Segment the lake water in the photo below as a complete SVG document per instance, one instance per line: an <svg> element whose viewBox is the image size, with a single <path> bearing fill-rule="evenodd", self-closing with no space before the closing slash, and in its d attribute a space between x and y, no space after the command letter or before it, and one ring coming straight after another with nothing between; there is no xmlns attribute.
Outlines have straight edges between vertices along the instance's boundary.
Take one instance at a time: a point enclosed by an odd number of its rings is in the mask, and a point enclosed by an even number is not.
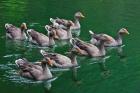
<svg viewBox="0 0 140 93"><path fill-rule="evenodd" d="M140 93L140 43L140 29L139 25L140 21L140 0L0 0L0 91L3 93L46 93L50 92L53 93ZM25 57L33 62L42 58L42 57L39 53L40 48L33 46L27 42L16 42L10 41L5 39L5 32L4 23L11 23L18 26L23 22L27 22L28 28L32 28L43 33L47 33L44 28L45 24L50 24L49 19L51 17L58 17L73 20L73 16L76 11L81 11L85 16L85 18L81 20L81 34L79 38L86 41L90 41L90 36L87 30L92 30L97 33L106 33L115 37L117 32L120 28L125 27L130 33L130 35L124 36L124 46L122 47L112 49L108 49L107 54L108 58L104 59L97 59L97 60L85 57L78 57L77 59L80 66L77 70L63 71L54 71L54 75L58 77L52 84L51 90L48 91L46 82L36 82L20 77L17 73L17 69L14 62L17 58ZM69 44L62 44L65 42L57 42L56 47L52 48L45 48L45 50L56 52L63 54L68 50Z"/></svg>

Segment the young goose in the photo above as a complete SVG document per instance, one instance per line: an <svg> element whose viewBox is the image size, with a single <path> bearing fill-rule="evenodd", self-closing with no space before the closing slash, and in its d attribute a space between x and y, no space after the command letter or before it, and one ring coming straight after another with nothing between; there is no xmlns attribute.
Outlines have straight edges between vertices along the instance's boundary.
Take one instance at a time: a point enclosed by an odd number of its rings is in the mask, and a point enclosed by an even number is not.
<svg viewBox="0 0 140 93"><path fill-rule="evenodd" d="M23 77L36 80L45 80L49 79L53 77L52 74L49 69L47 65L47 62L41 62L41 67L43 68L38 68L40 67L36 65L31 63L26 59L19 59L15 61L16 64L20 70L20 75Z"/></svg>
<svg viewBox="0 0 140 93"><path fill-rule="evenodd" d="M71 60L69 57L56 53L49 53L43 50L40 50L40 52L46 60L48 60L52 65L53 66L60 68L68 68L73 67L79 65L77 64L76 55L74 56L75 55L71 56Z"/></svg>
<svg viewBox="0 0 140 93"><path fill-rule="evenodd" d="M17 27L11 24L7 23L5 24L6 32L6 37L13 40L23 40L27 39L27 37L24 31L27 29L26 23L22 23L19 29L18 27Z"/></svg>
<svg viewBox="0 0 140 93"><path fill-rule="evenodd" d="M106 35L106 37L110 40L108 41L107 41L103 44L106 46L110 46L115 47L113 46L118 46L122 45L123 41L122 43L122 39L123 35L128 34L130 33L126 30L128 29L123 28L119 30L117 36L117 38L114 38L106 34L95 34L91 31L88 32L92 35L92 39L89 41L93 44L97 44L97 46L100 42L100 40L98 40L98 38L104 35Z"/></svg>
<svg viewBox="0 0 140 93"><path fill-rule="evenodd" d="M100 42L101 40L99 47L96 47L95 45L88 43L85 42L77 38L73 39L70 40L70 42L80 55L89 56L94 57L105 56L106 52L104 46L104 42L108 41L109 39L105 36L107 35L102 35L104 36L100 37Z"/></svg>
<svg viewBox="0 0 140 93"><path fill-rule="evenodd" d="M67 26L67 30L65 30L61 28L57 25L56 24L54 28L53 26L53 28L48 25L45 26L45 29L49 32L53 32L55 36L55 39L65 40L73 38L72 37L71 28L72 24L73 23L69 22L69 26Z"/></svg>
<svg viewBox="0 0 140 93"><path fill-rule="evenodd" d="M52 32L48 34L50 35L47 37L47 36L32 29L28 29L30 30L27 30L28 38L29 36L29 41L35 44L37 44L41 46L50 46L55 44L54 38L54 34Z"/></svg>
<svg viewBox="0 0 140 93"><path fill-rule="evenodd" d="M55 40L59 39L59 38L55 30L57 29L57 28L51 25L46 25L45 28L47 30L48 34L53 33L54 37L54 39L57 39Z"/></svg>
<svg viewBox="0 0 140 93"><path fill-rule="evenodd" d="M56 19L50 18L50 20L53 24L54 26L56 23L59 24L60 27L64 29L68 29L67 28L69 24L69 22L72 22L72 28L71 26L72 33L75 33L76 31L80 31L81 26L79 20L82 18L84 18L83 14L80 12L76 12L74 16L75 21L74 22L70 20L62 19L58 18Z"/></svg>
<svg viewBox="0 0 140 93"><path fill-rule="evenodd" d="M91 35L90 43L94 45L99 45L99 40L97 40L97 37L95 40L95 35L97 35L90 30L89 32Z"/></svg>

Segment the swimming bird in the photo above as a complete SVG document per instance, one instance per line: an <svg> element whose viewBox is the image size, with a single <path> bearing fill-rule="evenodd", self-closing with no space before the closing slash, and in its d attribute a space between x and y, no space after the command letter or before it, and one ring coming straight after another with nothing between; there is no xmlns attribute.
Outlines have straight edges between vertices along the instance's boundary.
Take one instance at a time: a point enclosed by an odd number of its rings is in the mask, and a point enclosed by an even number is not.
<svg viewBox="0 0 140 93"><path fill-rule="evenodd" d="M11 24L7 23L5 25L6 33L6 37L13 40L23 40L27 39L27 37L25 33L25 31L27 28L26 23L22 23L19 29L18 27L17 27Z"/></svg>
<svg viewBox="0 0 140 93"><path fill-rule="evenodd" d="M27 29L27 34L29 38L29 41L40 46L51 46L55 44L54 37L54 36L53 32L50 32L48 36L47 36L42 33L38 32L33 29L29 29L28 31Z"/></svg>
<svg viewBox="0 0 140 93"><path fill-rule="evenodd" d="M34 64L28 61L27 59L23 58L21 59L19 59L15 60L16 65L17 65L20 70L19 74L23 77L35 80L45 80L49 79L53 77L52 74L49 69L47 63L49 64L49 62L41 62L41 66L37 65Z"/></svg>
<svg viewBox="0 0 140 93"><path fill-rule="evenodd" d="M111 45L111 47L118 46L122 45L123 43L122 37L127 34L128 36L129 32L126 30L128 29L122 28L118 31L117 36L118 37L114 38L106 34L96 34L91 31L88 32L92 35L92 39L89 41L93 44L99 45L98 44L100 43L100 39L99 41L98 38L103 36L106 35L106 38L110 39L109 40L105 42L104 41L104 46L110 47Z"/></svg>
<svg viewBox="0 0 140 93"><path fill-rule="evenodd" d="M52 32L53 32L55 36L54 38L56 39L63 40L71 39L72 37L71 28L72 24L70 21L69 26L68 25L66 30L65 30L61 28L60 27L55 25L55 27L51 27L48 25L45 26L45 29L49 32L47 33Z"/></svg>
<svg viewBox="0 0 140 93"><path fill-rule="evenodd" d="M53 66L59 68L67 68L74 67L78 65L76 57L76 55L71 56L70 58L61 54L55 53L48 53L48 52L44 50L40 50L40 52L43 56L45 59L49 60L49 61L52 65Z"/></svg>
<svg viewBox="0 0 140 93"><path fill-rule="evenodd" d="M45 27L46 31L47 29L48 35L52 32L54 36L54 39L57 39L55 40L59 39L59 38L55 30L58 29L52 25L46 25Z"/></svg>
<svg viewBox="0 0 140 93"><path fill-rule="evenodd" d="M77 38L74 38L70 40L71 45L72 43L73 48L75 48L77 52L81 55L86 56L96 57L105 56L106 52L104 46L104 42L108 41L109 40L105 35L99 38L101 42L100 43L99 47L96 46L92 44L88 43L85 42Z"/></svg>
<svg viewBox="0 0 140 93"><path fill-rule="evenodd" d="M72 24L72 25L71 29L73 34L75 33L79 33L77 35L81 34L80 33L80 30L81 26L79 21L81 20L79 19L86 17L80 12L76 12L74 16L75 21L74 22L70 20L63 19L57 18L56 19L50 18L50 21L54 24L52 25L56 25L56 22L59 26L60 27L64 29L68 29L67 28L69 24L70 21Z"/></svg>

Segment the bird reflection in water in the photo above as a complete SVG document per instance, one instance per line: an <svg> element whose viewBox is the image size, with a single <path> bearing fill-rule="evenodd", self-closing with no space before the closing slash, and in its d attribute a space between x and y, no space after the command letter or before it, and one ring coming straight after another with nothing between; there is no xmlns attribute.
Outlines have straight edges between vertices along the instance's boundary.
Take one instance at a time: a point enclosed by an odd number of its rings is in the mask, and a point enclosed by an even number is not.
<svg viewBox="0 0 140 93"><path fill-rule="evenodd" d="M82 84L81 83L81 82L78 77L78 68L80 67L73 67L71 68L72 74L72 80L78 85Z"/></svg>
<svg viewBox="0 0 140 93"><path fill-rule="evenodd" d="M99 63L98 63L100 67L101 72L101 76L104 78L109 78L111 76L111 72L106 65L106 59L105 58L101 58Z"/></svg>
<svg viewBox="0 0 140 93"><path fill-rule="evenodd" d="M52 85L53 80L54 81L59 77L54 77L48 80L43 82L43 86L46 92L46 93L50 91L51 91Z"/></svg>
<svg viewBox="0 0 140 93"><path fill-rule="evenodd" d="M125 60L126 56L126 55L123 50L123 47L124 49L125 45L120 45L122 46L112 47L106 47L107 51L109 51L116 50L117 52L118 57L119 55L120 60Z"/></svg>

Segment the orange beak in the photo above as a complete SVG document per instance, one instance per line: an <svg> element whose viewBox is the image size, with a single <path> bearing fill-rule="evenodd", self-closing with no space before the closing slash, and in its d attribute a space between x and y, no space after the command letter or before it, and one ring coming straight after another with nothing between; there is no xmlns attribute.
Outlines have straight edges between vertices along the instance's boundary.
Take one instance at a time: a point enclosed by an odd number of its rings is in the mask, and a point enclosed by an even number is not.
<svg viewBox="0 0 140 93"><path fill-rule="evenodd" d="M126 29L126 34L130 35L128 34L130 34Z"/></svg>
<svg viewBox="0 0 140 93"><path fill-rule="evenodd" d="M48 64L51 66L53 66L53 63L51 59L49 58L47 58Z"/></svg>
<svg viewBox="0 0 140 93"><path fill-rule="evenodd" d="M83 18L85 18L85 16L83 14L79 15Z"/></svg>

